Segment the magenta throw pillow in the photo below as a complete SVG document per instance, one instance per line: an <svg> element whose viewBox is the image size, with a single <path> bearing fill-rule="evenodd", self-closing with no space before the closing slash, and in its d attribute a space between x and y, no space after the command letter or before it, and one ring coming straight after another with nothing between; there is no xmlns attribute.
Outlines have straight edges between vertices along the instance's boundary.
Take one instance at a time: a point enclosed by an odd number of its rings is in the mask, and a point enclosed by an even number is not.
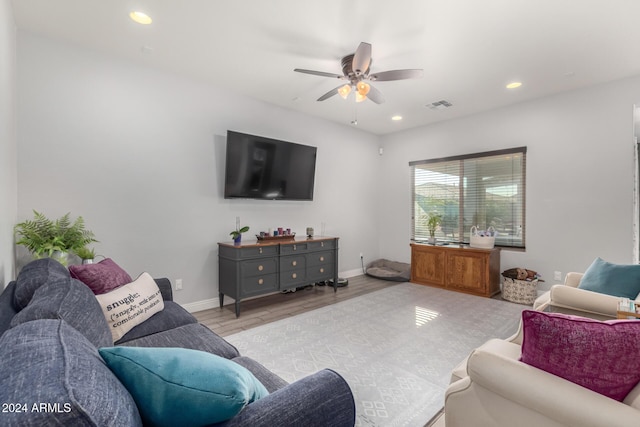
<svg viewBox="0 0 640 427"><path fill-rule="evenodd" d="M120 267L110 258L107 258L95 264L75 265L69 266L69 269L71 277L81 281L85 284L97 295L106 293L123 285L132 282L130 275Z"/></svg>
<svg viewBox="0 0 640 427"><path fill-rule="evenodd" d="M640 380L640 321L630 320L621 320L601 321L575 316L526 310L522 312L523 328L523 337L521 361L528 364L621 402Z"/></svg>

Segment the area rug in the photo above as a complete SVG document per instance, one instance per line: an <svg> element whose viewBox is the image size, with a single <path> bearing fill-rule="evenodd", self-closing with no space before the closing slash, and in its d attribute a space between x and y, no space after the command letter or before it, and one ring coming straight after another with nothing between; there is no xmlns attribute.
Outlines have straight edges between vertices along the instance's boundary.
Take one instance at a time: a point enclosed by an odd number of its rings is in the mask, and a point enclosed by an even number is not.
<svg viewBox="0 0 640 427"><path fill-rule="evenodd" d="M226 337L242 354L253 358L286 380L292 382L324 368L334 369L344 377L352 389L356 404L357 426L424 426L443 408L444 393L449 382L452 369L474 349L490 338L505 338L516 332L522 311L526 306L495 299L483 298L410 283L403 283L289 318L264 325Z"/></svg>

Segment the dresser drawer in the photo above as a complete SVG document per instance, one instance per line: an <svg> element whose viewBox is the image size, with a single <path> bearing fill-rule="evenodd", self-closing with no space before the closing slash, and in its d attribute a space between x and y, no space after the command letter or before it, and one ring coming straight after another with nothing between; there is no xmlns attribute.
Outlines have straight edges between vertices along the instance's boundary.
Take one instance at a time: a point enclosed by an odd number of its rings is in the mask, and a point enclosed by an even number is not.
<svg viewBox="0 0 640 427"><path fill-rule="evenodd" d="M280 254L283 255L302 253L306 252L308 250L306 242L301 243L285 244L281 245Z"/></svg>
<svg viewBox="0 0 640 427"><path fill-rule="evenodd" d="M222 258L240 261L246 259L266 257L277 257L279 253L277 245L272 245L258 246L258 245L243 247L236 247L225 245L223 246L219 246L219 254Z"/></svg>
<svg viewBox="0 0 640 427"><path fill-rule="evenodd" d="M332 264L334 260L334 255L335 255L333 251L326 251L324 252L317 252L311 253L306 255L307 261L307 265L310 267L314 266Z"/></svg>
<svg viewBox="0 0 640 427"><path fill-rule="evenodd" d="M306 283L307 279L304 268L300 268L288 271L284 271L280 273L280 288L283 289L289 288L295 285L300 285Z"/></svg>
<svg viewBox="0 0 640 427"><path fill-rule="evenodd" d="M307 243L308 247L308 250L319 250L332 249L336 248L336 240L324 240L322 241L311 241Z"/></svg>
<svg viewBox="0 0 640 427"><path fill-rule="evenodd" d="M243 278L275 273L277 272L277 258L270 258L268 259L260 259L244 261L240 263L241 276Z"/></svg>
<svg viewBox="0 0 640 427"><path fill-rule="evenodd" d="M245 278L241 284L241 292L242 296L247 296L258 295L273 291L277 291L278 287L277 274L268 274Z"/></svg>
<svg viewBox="0 0 640 427"><path fill-rule="evenodd" d="M310 282L315 282L323 280L332 279L334 278L335 271L332 264L322 264L324 265L309 266L307 269L307 277Z"/></svg>
<svg viewBox="0 0 640 427"><path fill-rule="evenodd" d="M284 272L284 271L288 271L298 269L304 269L306 265L306 259L304 255L297 255L292 256L288 256L284 257L284 256L280 258L280 270Z"/></svg>

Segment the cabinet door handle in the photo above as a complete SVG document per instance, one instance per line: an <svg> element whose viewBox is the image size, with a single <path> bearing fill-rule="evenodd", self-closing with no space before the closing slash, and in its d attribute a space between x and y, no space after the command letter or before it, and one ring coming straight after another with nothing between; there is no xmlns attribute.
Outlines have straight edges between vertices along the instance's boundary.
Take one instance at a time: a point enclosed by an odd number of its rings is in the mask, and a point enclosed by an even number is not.
<svg viewBox="0 0 640 427"><path fill-rule="evenodd" d="M265 282L264 281L261 277L258 281L258 284L261 285Z"/></svg>
<svg viewBox="0 0 640 427"><path fill-rule="evenodd" d="M295 273L293 273L292 276L293 279L297 278L297 274Z"/></svg>
<svg viewBox="0 0 640 427"><path fill-rule="evenodd" d="M259 265L258 268L259 271L263 271L264 268L263 265Z"/></svg>
<svg viewBox="0 0 640 427"><path fill-rule="evenodd" d="M324 257L322 256L320 257L320 261L324 262L322 261L324 261Z"/></svg>
<svg viewBox="0 0 640 427"><path fill-rule="evenodd" d="M292 266L296 266L297 265L297 261L292 261Z"/></svg>

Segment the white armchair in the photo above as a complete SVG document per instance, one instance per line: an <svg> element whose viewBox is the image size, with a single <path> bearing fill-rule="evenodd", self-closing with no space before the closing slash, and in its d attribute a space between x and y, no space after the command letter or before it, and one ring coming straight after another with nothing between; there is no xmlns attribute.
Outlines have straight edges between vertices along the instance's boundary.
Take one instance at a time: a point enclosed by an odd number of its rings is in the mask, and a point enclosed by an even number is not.
<svg viewBox="0 0 640 427"><path fill-rule="evenodd" d="M581 289L578 286L584 274L573 272L567 274L564 284L553 285L549 291L538 297L534 303L533 308L538 311L557 312L582 316L602 320L616 319L617 305L620 297L613 296ZM636 300L639 304L640 300Z"/></svg>
<svg viewBox="0 0 640 427"><path fill-rule="evenodd" d="M559 377L519 361L521 351L519 343L506 340L492 339L473 351L466 363L466 376L450 384L445 395L445 427L499 427L503 426L536 427L574 426L579 427L626 427L638 425L640 418L640 384L633 389L623 402L619 402Z"/></svg>

